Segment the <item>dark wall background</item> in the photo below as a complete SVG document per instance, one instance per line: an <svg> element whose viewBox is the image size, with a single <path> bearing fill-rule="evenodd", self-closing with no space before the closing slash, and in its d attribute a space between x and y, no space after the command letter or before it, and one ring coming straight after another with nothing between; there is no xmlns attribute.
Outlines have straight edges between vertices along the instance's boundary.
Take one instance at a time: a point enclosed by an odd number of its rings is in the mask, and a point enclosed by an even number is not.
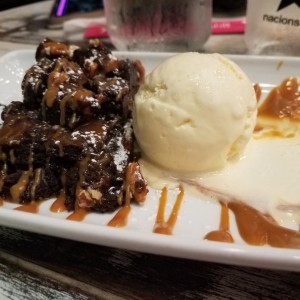
<svg viewBox="0 0 300 300"><path fill-rule="evenodd" d="M44 0L0 0L0 11L12 8L18 6L29 4L31 3L43 1Z"/></svg>

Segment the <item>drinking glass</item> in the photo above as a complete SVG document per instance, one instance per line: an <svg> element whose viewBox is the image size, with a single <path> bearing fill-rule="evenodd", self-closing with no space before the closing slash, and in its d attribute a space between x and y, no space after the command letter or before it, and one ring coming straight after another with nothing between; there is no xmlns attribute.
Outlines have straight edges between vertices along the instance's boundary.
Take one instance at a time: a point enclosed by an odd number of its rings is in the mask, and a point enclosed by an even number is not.
<svg viewBox="0 0 300 300"><path fill-rule="evenodd" d="M178 52L199 50L209 37L211 30L212 4L212 0L109 0L105 0L104 4L108 30L111 40L115 47L119 50L152 51Z"/></svg>

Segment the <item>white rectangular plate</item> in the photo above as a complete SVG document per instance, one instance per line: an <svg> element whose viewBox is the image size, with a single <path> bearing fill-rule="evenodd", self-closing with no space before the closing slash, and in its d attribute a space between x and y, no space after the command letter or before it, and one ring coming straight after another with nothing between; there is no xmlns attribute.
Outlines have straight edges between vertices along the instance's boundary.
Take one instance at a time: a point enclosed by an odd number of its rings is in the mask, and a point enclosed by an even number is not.
<svg viewBox="0 0 300 300"><path fill-rule="evenodd" d="M216 203L185 194L176 225L172 236L152 233L159 202L160 191L151 189L144 206L133 205L129 218L127 226L123 228L112 228L105 225L115 214L100 214L94 213L90 214L81 222L65 220L69 213L51 213L49 209L53 200L46 201L41 205L38 213L34 214L13 210L17 205L6 203L0 208L0 224L6 226L69 239L108 246L170 256L199 260L265 268L300 271L300 250L271 248L267 246L259 247L246 245L239 236L237 229L233 226L231 232L236 242L232 244L214 242L202 240L206 233L217 228L219 223L220 206ZM261 83L265 94L273 86L278 84L288 76L300 76L300 58L275 57L230 56L248 75L253 83ZM24 71L34 63L34 52L30 50L20 50L8 54L0 58L0 102L5 105L12 101L22 99L21 84ZM148 73L161 61L171 55L166 53L161 54L145 53L117 53L117 56L141 59ZM167 216L176 197L176 192L170 191L166 211Z"/></svg>

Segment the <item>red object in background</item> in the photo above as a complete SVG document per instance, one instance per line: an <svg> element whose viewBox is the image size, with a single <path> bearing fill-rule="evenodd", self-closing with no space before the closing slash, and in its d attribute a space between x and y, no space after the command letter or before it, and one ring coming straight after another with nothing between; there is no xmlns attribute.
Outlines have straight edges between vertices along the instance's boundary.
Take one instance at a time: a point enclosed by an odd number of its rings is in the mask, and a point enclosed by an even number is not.
<svg viewBox="0 0 300 300"><path fill-rule="evenodd" d="M240 34L244 33L245 29L245 19L214 19L211 23L211 33L214 34ZM109 36L107 31L106 26L103 25L98 23L91 23L86 29L84 33L84 38L88 39L93 38L108 38Z"/></svg>
<svg viewBox="0 0 300 300"><path fill-rule="evenodd" d="M108 38L108 33L105 26L103 26L99 24L92 24L88 26L84 33L84 38L88 39L93 38Z"/></svg>
<svg viewBox="0 0 300 300"><path fill-rule="evenodd" d="M229 20L223 19L225 20L219 19L221 20L214 20L212 21L211 32L213 34L233 34L244 33L245 29L245 20L243 19L239 19L233 20L227 19Z"/></svg>

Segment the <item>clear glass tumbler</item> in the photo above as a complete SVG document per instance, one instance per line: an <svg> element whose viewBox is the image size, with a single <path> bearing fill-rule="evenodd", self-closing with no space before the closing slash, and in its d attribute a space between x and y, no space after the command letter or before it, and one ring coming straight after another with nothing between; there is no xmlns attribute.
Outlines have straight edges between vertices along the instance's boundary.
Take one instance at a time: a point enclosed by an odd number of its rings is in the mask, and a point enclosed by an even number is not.
<svg viewBox="0 0 300 300"><path fill-rule="evenodd" d="M108 29L109 34L112 42L118 50L181 52L186 51L199 50L209 37L211 30L212 0L113 0L105 0L104 3Z"/></svg>

